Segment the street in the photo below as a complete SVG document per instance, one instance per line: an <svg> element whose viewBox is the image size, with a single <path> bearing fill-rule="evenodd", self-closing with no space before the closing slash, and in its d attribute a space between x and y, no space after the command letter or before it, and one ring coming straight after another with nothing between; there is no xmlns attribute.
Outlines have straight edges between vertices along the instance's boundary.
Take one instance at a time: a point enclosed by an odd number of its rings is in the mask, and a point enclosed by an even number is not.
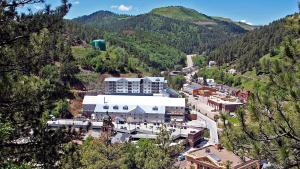
<svg viewBox="0 0 300 169"><path fill-rule="evenodd" d="M192 113L195 114L197 114L197 119L201 124L204 120L206 124L206 126L210 132L210 138L208 144L218 144L219 142L218 135L218 131L217 124L213 119L215 115L218 112L212 112L213 108L212 108L205 103L207 103L207 99L208 98L199 96L198 99L195 99L193 95L186 94L188 100L188 104L190 104L192 109ZM187 55L187 67L193 67L193 63L192 58L194 55ZM196 71L191 73L190 73L185 76L186 80L188 81L192 80L189 78L192 77L192 74L198 72Z"/></svg>
<svg viewBox="0 0 300 169"><path fill-rule="evenodd" d="M192 57L196 55L193 54L191 55L187 55L187 67L193 67L193 64Z"/></svg>

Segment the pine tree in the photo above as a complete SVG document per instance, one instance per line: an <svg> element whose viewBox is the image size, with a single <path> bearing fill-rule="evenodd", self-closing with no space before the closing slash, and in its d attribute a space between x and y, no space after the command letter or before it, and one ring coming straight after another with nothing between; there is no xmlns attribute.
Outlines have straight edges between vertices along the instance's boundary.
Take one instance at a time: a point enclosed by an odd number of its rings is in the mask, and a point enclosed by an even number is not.
<svg viewBox="0 0 300 169"><path fill-rule="evenodd" d="M64 150L62 145L72 140L77 134L69 130L51 130L47 127L46 123L54 107L56 100L63 99L67 94L66 89L62 84L63 79L58 76L65 73L60 68L63 63L67 62L72 64L72 56L70 53L70 47L64 34L64 29L63 18L72 6L63 0L62 5L53 10L48 5L44 9L34 13L31 11L21 14L19 12L19 8L31 4L39 3L43 4L43 0L5 0L0 2L0 89L0 168L7 168L28 166L30 168L38 167L43 168L56 168L59 161Z"/></svg>
<svg viewBox="0 0 300 169"><path fill-rule="evenodd" d="M241 109L237 112L240 126L235 126L226 121L226 117L222 116L225 126L223 143L230 149L242 156L250 156L255 158L269 161L277 167L282 168L300 168L300 89L300 78L299 74L300 70L300 60L295 56L298 56L300 52L296 47L287 42L283 54L283 60L278 60L268 64L269 70L268 78L270 79L269 83L264 86L256 85L253 95L245 110Z"/></svg>

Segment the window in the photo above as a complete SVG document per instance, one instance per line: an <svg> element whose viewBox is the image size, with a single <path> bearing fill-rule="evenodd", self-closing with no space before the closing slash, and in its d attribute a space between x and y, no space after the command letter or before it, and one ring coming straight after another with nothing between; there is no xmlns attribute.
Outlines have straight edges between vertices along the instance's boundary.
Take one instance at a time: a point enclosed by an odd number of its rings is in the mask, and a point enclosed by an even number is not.
<svg viewBox="0 0 300 169"><path fill-rule="evenodd" d="M105 105L104 107L103 105L103 109L109 109L109 106Z"/></svg>
<svg viewBox="0 0 300 169"><path fill-rule="evenodd" d="M123 110L128 110L128 106L123 106Z"/></svg>
<svg viewBox="0 0 300 169"><path fill-rule="evenodd" d="M156 106L152 108L154 111L158 111L158 107Z"/></svg>
<svg viewBox="0 0 300 169"><path fill-rule="evenodd" d="M118 110L118 106L116 105L114 106L113 107L114 110Z"/></svg>

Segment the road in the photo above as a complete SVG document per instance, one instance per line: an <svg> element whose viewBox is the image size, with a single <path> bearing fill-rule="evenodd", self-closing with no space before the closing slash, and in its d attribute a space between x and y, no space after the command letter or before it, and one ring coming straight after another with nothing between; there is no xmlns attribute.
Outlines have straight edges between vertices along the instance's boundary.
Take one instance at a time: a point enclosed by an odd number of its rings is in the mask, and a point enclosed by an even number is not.
<svg viewBox="0 0 300 169"><path fill-rule="evenodd" d="M193 96L189 95L188 96L188 103L192 105L192 107L194 107L196 108L192 110L192 113L197 114L197 119L199 122L205 121L206 125L210 132L210 138L208 144L217 144L219 143L218 132L217 123L213 120L210 118L204 115L204 114L213 115L212 112L212 108L210 107L206 104L207 100L207 98L203 97L199 98L199 100L196 100ZM196 55L187 55L187 67L193 67L193 64L192 57ZM191 77L194 72L191 72L185 76L186 80L189 81Z"/></svg>
<svg viewBox="0 0 300 169"><path fill-rule="evenodd" d="M206 122L206 126L209 130L210 132L210 136L209 143L212 144L218 144L219 142L218 136L218 132L217 123L213 120L202 114L203 113L197 112L195 110L194 114L195 112L197 115L198 120L204 120Z"/></svg>
<svg viewBox="0 0 300 169"><path fill-rule="evenodd" d="M218 135L218 131L217 124L213 119L214 113L216 113L211 111L214 109L205 104L205 101L207 101L207 98L199 96L198 100L195 99L192 95L188 95L188 102L191 106L192 107L196 108L192 110L192 114L197 114L197 119L199 122L200 125L204 120L206 128L208 128L210 132L210 138L208 144L218 144L219 142ZM212 116L210 118L203 114L205 114Z"/></svg>
<svg viewBox="0 0 300 169"><path fill-rule="evenodd" d="M193 64L192 57L196 55L193 54L191 55L187 55L187 67L193 67Z"/></svg>

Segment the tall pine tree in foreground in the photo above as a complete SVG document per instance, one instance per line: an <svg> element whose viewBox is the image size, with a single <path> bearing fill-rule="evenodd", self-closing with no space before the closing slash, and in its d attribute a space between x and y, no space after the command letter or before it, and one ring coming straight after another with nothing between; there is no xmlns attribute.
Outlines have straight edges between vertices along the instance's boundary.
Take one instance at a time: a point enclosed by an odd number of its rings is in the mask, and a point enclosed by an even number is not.
<svg viewBox="0 0 300 169"><path fill-rule="evenodd" d="M223 142L225 145L236 153L242 156L251 156L262 160L266 160L272 163L275 168L300 168L300 44L298 39L294 40L290 37L283 43L284 49L278 56L281 59L270 60L267 65L262 65L263 69L267 69L269 82L266 86L259 86L257 85L252 97L245 110L240 110L237 112L239 121L239 125L235 126L226 121L226 117L223 115L224 124L225 128ZM300 27L299 23L300 17L299 13L294 15L289 17L289 18L285 26L293 28L296 32L300 33Z"/></svg>
<svg viewBox="0 0 300 169"><path fill-rule="evenodd" d="M62 130L53 131L48 129L46 125L49 116L54 109L55 101L60 99L64 99L67 93L67 86L70 82L78 70L73 61L68 38L64 33L63 17L65 16L71 5L64 0L61 5L53 11L48 5L44 9L37 12L28 11L25 15L18 12L21 7L26 8L28 4L36 4L43 5L43 0L2 0L0 3L0 106L0 168L32 168L36 167L45 168L56 168L64 151L63 144L70 142L76 134L70 131Z"/></svg>

